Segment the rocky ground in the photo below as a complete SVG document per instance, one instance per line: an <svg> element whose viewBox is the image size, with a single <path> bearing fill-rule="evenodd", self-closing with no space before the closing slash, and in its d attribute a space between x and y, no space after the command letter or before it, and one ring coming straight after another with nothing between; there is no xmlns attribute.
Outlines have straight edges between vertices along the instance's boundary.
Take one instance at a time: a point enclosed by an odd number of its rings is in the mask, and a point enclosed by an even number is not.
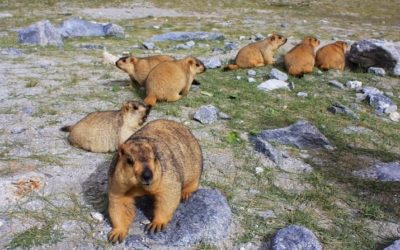
<svg viewBox="0 0 400 250"><path fill-rule="evenodd" d="M393 1L343 3L333 7L329 1L270 1L259 3L206 2L194 10L192 1L164 3L156 0L150 4L94 1L87 4L77 1L63 2L49 1L41 2L0 3L0 183L2 187L0 209L0 248L69 249L120 248L149 249L286 249L384 249L397 249L400 232L400 145L399 128L400 82L396 68L400 53L398 39L399 18ZM110 227L106 211L107 170L113 155L91 153L71 147L60 127L76 122L88 113L99 110L118 109L124 100L144 98L144 91L132 87L126 75L113 66L103 63L103 48L114 54L129 52L135 55L143 55L164 53L178 57L190 54L200 57L210 69L197 77L202 85L193 88L187 97L175 103L158 103L148 120L163 118L178 120L188 126L201 143L204 156L204 170L200 190L186 203L181 205L165 232L154 235L144 234L144 227L149 221L150 201L144 200L138 204L138 214L127 239L122 244L112 245L105 240ZM287 77L281 64L281 56L305 35L317 34L324 44L338 38L354 43L363 39L387 39L396 41L385 45L391 56L388 64L373 65L384 69L347 69L344 73L317 71L300 79ZM223 73L219 67L234 57L240 47L273 32L280 32L290 39L277 53L278 65ZM42 20L46 37L37 41L44 46L20 44L19 30ZM78 28L69 29L67 21L80 16L88 20L113 24L91 24L91 37L73 37ZM184 33L183 39L173 40L181 31L210 33ZM353 58L369 58L355 52ZM167 38L161 41L159 35L168 33Z"/></svg>

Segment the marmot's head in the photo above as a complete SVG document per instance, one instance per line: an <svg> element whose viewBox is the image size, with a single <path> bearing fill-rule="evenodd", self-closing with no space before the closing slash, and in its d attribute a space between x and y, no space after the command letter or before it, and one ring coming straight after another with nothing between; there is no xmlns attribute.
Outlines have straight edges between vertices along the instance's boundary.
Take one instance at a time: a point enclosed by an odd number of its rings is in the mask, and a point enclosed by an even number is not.
<svg viewBox="0 0 400 250"><path fill-rule="evenodd" d="M132 127L136 128L137 127L142 125L146 120L149 113L151 109L151 107L147 105L142 102L136 101L127 101L123 103L121 110L123 114L123 120Z"/></svg>
<svg viewBox="0 0 400 250"><path fill-rule="evenodd" d="M134 65L136 64L137 60L137 58L132 56L125 56L127 57L122 57L116 61L115 66L116 64L116 67L131 75L132 74L134 73Z"/></svg>
<svg viewBox="0 0 400 250"><path fill-rule="evenodd" d="M191 56L189 56L184 59L185 61L189 66L190 70L192 73L193 74L197 74L202 73L207 70L206 69L205 64L204 66L203 62L196 58Z"/></svg>
<svg viewBox="0 0 400 250"><path fill-rule="evenodd" d="M348 44L346 42L342 41L336 41L335 44L344 50L342 51L345 52L348 47Z"/></svg>
<svg viewBox="0 0 400 250"><path fill-rule="evenodd" d="M120 145L118 151L119 156L118 163L120 169L124 174L124 178L129 179L129 184L135 186L139 186L143 188L150 188L152 184L160 178L161 174L161 166L159 161L156 155L156 151L155 146L150 143L146 141L136 141L128 140L128 141Z"/></svg>
<svg viewBox="0 0 400 250"><path fill-rule="evenodd" d="M273 49L277 49L281 46L285 44L287 42L287 38L281 35L277 34L274 34L270 36L265 39L273 46Z"/></svg>
<svg viewBox="0 0 400 250"><path fill-rule="evenodd" d="M308 44L312 46L314 48L318 47L320 45L320 41L317 38L309 36L305 36L307 37L304 37L303 42L303 44Z"/></svg>

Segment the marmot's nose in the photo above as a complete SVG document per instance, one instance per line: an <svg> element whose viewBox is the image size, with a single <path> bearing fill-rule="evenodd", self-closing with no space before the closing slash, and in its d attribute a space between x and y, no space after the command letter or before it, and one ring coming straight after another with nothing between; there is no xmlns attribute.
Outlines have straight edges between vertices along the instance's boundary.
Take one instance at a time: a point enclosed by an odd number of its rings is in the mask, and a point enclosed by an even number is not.
<svg viewBox="0 0 400 250"><path fill-rule="evenodd" d="M147 168L145 168L145 169L142 173L141 177L144 182L150 182L152 179L153 175L151 170Z"/></svg>

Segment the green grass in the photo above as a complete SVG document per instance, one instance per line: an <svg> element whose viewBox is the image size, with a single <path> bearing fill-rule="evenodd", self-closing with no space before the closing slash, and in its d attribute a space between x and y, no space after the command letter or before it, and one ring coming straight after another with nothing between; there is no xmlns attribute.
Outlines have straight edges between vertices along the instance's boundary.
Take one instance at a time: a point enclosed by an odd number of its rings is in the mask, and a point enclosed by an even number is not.
<svg viewBox="0 0 400 250"><path fill-rule="evenodd" d="M53 225L49 224L39 228L39 227L35 226L30 228L23 232L16 235L10 243L8 247L12 249L18 248L25 249L29 249L35 246L38 246L46 244L49 245L56 243L62 240L63 236L62 232L53 229Z"/></svg>

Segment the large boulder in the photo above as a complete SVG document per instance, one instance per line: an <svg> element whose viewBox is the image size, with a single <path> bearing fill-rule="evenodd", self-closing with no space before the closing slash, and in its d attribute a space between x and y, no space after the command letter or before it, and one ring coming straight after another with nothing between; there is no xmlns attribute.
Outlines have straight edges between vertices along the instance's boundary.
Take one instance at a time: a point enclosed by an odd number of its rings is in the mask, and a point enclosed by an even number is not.
<svg viewBox="0 0 400 250"><path fill-rule="evenodd" d="M400 182L400 162L391 162L389 163L377 163L375 164L371 167L367 169L356 171L353 173L357 176L366 179L381 181L393 181Z"/></svg>
<svg viewBox="0 0 400 250"><path fill-rule="evenodd" d="M391 245L383 249L386 250L400 250L400 239L398 240L397 240Z"/></svg>
<svg viewBox="0 0 400 250"><path fill-rule="evenodd" d="M109 36L124 37L124 32L123 28L115 24L107 23L106 24L89 21L79 18L71 18L62 22L59 28L60 32L63 37L75 37L98 36Z"/></svg>
<svg viewBox="0 0 400 250"><path fill-rule="evenodd" d="M294 249L309 250L322 250L322 246L313 232L306 228L301 226L293 225L288 226L279 230L273 238L271 246L272 250L284 250L291 249L296 250Z"/></svg>
<svg viewBox="0 0 400 250"><path fill-rule="evenodd" d="M18 36L18 42L24 44L39 45L44 46L49 45L58 46L62 46L63 44L62 38L59 31L53 26L49 20L44 20L37 22L26 28L20 30Z"/></svg>
<svg viewBox="0 0 400 250"><path fill-rule="evenodd" d="M348 57L349 62L357 66L367 69L370 67L379 67L383 68L387 70L396 76L400 76L400 44L391 42L373 39L369 40L362 40L358 42L353 43L349 52Z"/></svg>
<svg viewBox="0 0 400 250"><path fill-rule="evenodd" d="M200 31L196 32L170 32L158 35L152 36L149 40L153 42L172 41L180 41L201 40L222 40L224 39L224 35L220 33L214 32L203 32Z"/></svg>

